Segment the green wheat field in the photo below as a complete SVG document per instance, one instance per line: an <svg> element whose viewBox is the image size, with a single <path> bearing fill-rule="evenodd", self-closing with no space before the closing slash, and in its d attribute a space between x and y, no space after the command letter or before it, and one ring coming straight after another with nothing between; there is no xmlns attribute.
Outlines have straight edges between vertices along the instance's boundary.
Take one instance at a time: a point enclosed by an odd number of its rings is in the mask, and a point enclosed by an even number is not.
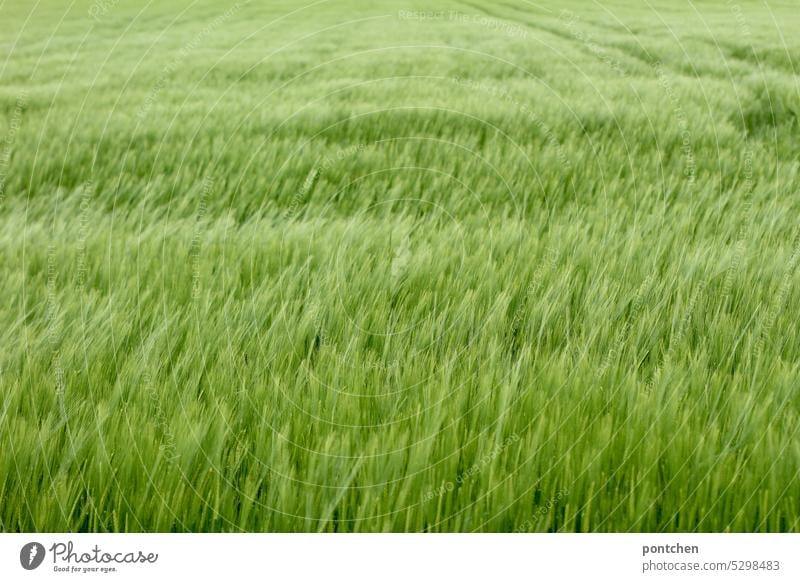
<svg viewBox="0 0 800 582"><path fill-rule="evenodd" d="M0 531L640 532L796 532L800 530L800 13L795 0L406 2L402 0L256 1L0 0Z"/></svg>

